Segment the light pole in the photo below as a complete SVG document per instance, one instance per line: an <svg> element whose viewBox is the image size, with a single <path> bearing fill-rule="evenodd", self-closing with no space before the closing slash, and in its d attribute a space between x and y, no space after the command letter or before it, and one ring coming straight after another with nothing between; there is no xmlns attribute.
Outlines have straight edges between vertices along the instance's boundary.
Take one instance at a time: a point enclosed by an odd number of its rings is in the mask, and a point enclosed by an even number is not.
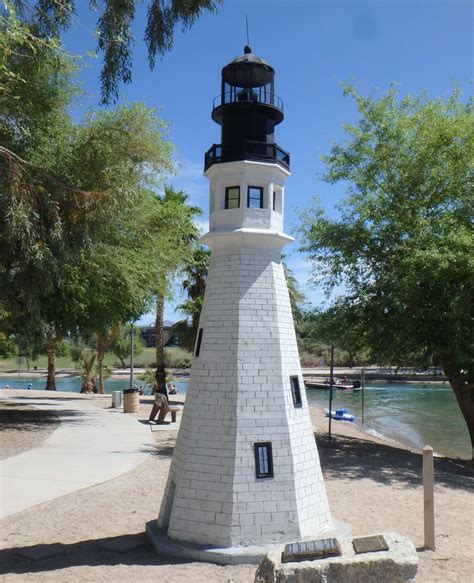
<svg viewBox="0 0 474 583"><path fill-rule="evenodd" d="M334 373L334 345L331 345L331 351L330 374L330 389L329 400L329 438L328 440L330 444L331 442L332 417L332 407L333 395Z"/></svg>
<svg viewBox="0 0 474 583"><path fill-rule="evenodd" d="M133 389L134 364L134 329L133 320L130 325L130 332L131 336L130 343L130 350L131 354L130 363L130 384L128 388Z"/></svg>

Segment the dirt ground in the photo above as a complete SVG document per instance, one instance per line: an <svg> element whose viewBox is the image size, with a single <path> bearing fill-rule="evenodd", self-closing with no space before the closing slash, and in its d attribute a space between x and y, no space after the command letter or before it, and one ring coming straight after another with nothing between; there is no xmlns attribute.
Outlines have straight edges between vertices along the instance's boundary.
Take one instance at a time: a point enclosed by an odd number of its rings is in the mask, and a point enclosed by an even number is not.
<svg viewBox="0 0 474 583"><path fill-rule="evenodd" d="M155 431L156 448L153 454L136 469L113 480L34 507L1 520L0 580L9 581L75 581L162 581L166 583L202 582L208 583L253 582L255 566L222 567L208 564L159 559L144 536L144 524L157 516L177 433L170 431ZM423 550L423 503L421 479L421 455L385 444L381 439L369 438L352 426L333 424L336 433L330 445L324 432L327 421L319 410L311 408L332 516L351 524L354 536L393 530L407 537L419 548L419 568L418 583L468 583L472 582L474 546L473 529L474 507L474 470L472 462L439 459L435 461L436 485L436 552ZM147 418L152 401L144 398L140 418ZM106 398L93 400L98 406L110 406ZM14 431L9 429L9 440L15 442Z"/></svg>
<svg viewBox="0 0 474 583"><path fill-rule="evenodd" d="M1 433L0 448L0 460L16 455L35 447L47 439L52 432L59 427L59 420L53 412L39 410L26 404L17 404L4 402L0 402L0 429Z"/></svg>

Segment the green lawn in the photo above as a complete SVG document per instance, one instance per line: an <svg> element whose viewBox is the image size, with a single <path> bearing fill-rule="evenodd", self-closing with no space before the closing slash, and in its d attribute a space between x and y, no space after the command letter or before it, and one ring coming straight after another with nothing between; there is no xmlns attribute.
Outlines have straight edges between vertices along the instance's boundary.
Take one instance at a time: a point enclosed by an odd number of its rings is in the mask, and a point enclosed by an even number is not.
<svg viewBox="0 0 474 583"><path fill-rule="evenodd" d="M155 348L145 348L142 353L135 357L135 366L138 368L151 368L155 360ZM176 364L172 363L171 366L180 366L179 361L187 355L189 359L189 353L178 347L165 348L168 358L173 357L173 360L176 360ZM17 358L0 359L0 371L17 370L19 367ZM56 369L76 369L76 364L68 357L58 357L56 361ZM120 368L121 364L118 358L112 352L105 355L105 365L112 368ZM33 370L35 365L39 369L47 369L47 359L46 355L41 355L38 359L30 362L30 370ZM24 357L21 366L21 370L26 370L27 366ZM130 364L126 361L127 366Z"/></svg>

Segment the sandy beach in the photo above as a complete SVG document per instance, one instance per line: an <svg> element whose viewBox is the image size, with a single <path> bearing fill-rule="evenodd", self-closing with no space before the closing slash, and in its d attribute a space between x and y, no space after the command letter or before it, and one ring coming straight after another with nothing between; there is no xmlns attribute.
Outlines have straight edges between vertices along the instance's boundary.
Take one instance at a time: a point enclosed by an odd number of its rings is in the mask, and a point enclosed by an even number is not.
<svg viewBox="0 0 474 583"><path fill-rule="evenodd" d="M157 515L176 438L176 431L153 431L154 451L137 468L112 480L33 507L3 519L1 524L0 579L7 581L80 581L160 581L175 583L188 581L213 583L253 581L255 566L221 567L209 564L173 561L160 558L153 552L144 535L144 524ZM419 574L416 580L421 583L469 583L472 579L473 566L474 470L472 462L435 459L436 552L423 550L423 507L420 454L397 447L383 439L367 435L355 426L333 421L333 438L330 445L327 438L327 421L322 410L312 406L311 413L332 514L338 519L350 523L354 536L393 530L409 538L419 550ZM41 391L10 391L0 394L0 418L2 422L2 442L0 458L16 455L47 439L57 426L58 420L48 411L40 413L28 405L19 407L8 403L8 398L16 396L50 398L52 394ZM55 393L55 397L72 400L87 399L98 407L110 408L110 396L88 396L71 393ZM147 419L151 407L151 397L142 397L138 419ZM172 400L182 403L183 397L178 395Z"/></svg>

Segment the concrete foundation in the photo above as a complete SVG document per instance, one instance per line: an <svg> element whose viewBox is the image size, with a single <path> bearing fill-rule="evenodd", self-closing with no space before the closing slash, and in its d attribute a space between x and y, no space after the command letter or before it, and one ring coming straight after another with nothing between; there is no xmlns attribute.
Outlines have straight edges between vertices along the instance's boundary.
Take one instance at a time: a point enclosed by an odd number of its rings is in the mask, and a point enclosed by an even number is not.
<svg viewBox="0 0 474 583"><path fill-rule="evenodd" d="M266 556L275 552L278 557L285 546L281 544L269 545L260 545L228 547L224 547L195 543L185 542L170 538L165 528L159 528L157 521L153 520L146 524L146 533L150 541L159 555L164 556L225 565L248 564L260 564ZM337 521L333 521L330 528L321 534L322 538L335 537L350 537L351 531L350 527L344 523Z"/></svg>

